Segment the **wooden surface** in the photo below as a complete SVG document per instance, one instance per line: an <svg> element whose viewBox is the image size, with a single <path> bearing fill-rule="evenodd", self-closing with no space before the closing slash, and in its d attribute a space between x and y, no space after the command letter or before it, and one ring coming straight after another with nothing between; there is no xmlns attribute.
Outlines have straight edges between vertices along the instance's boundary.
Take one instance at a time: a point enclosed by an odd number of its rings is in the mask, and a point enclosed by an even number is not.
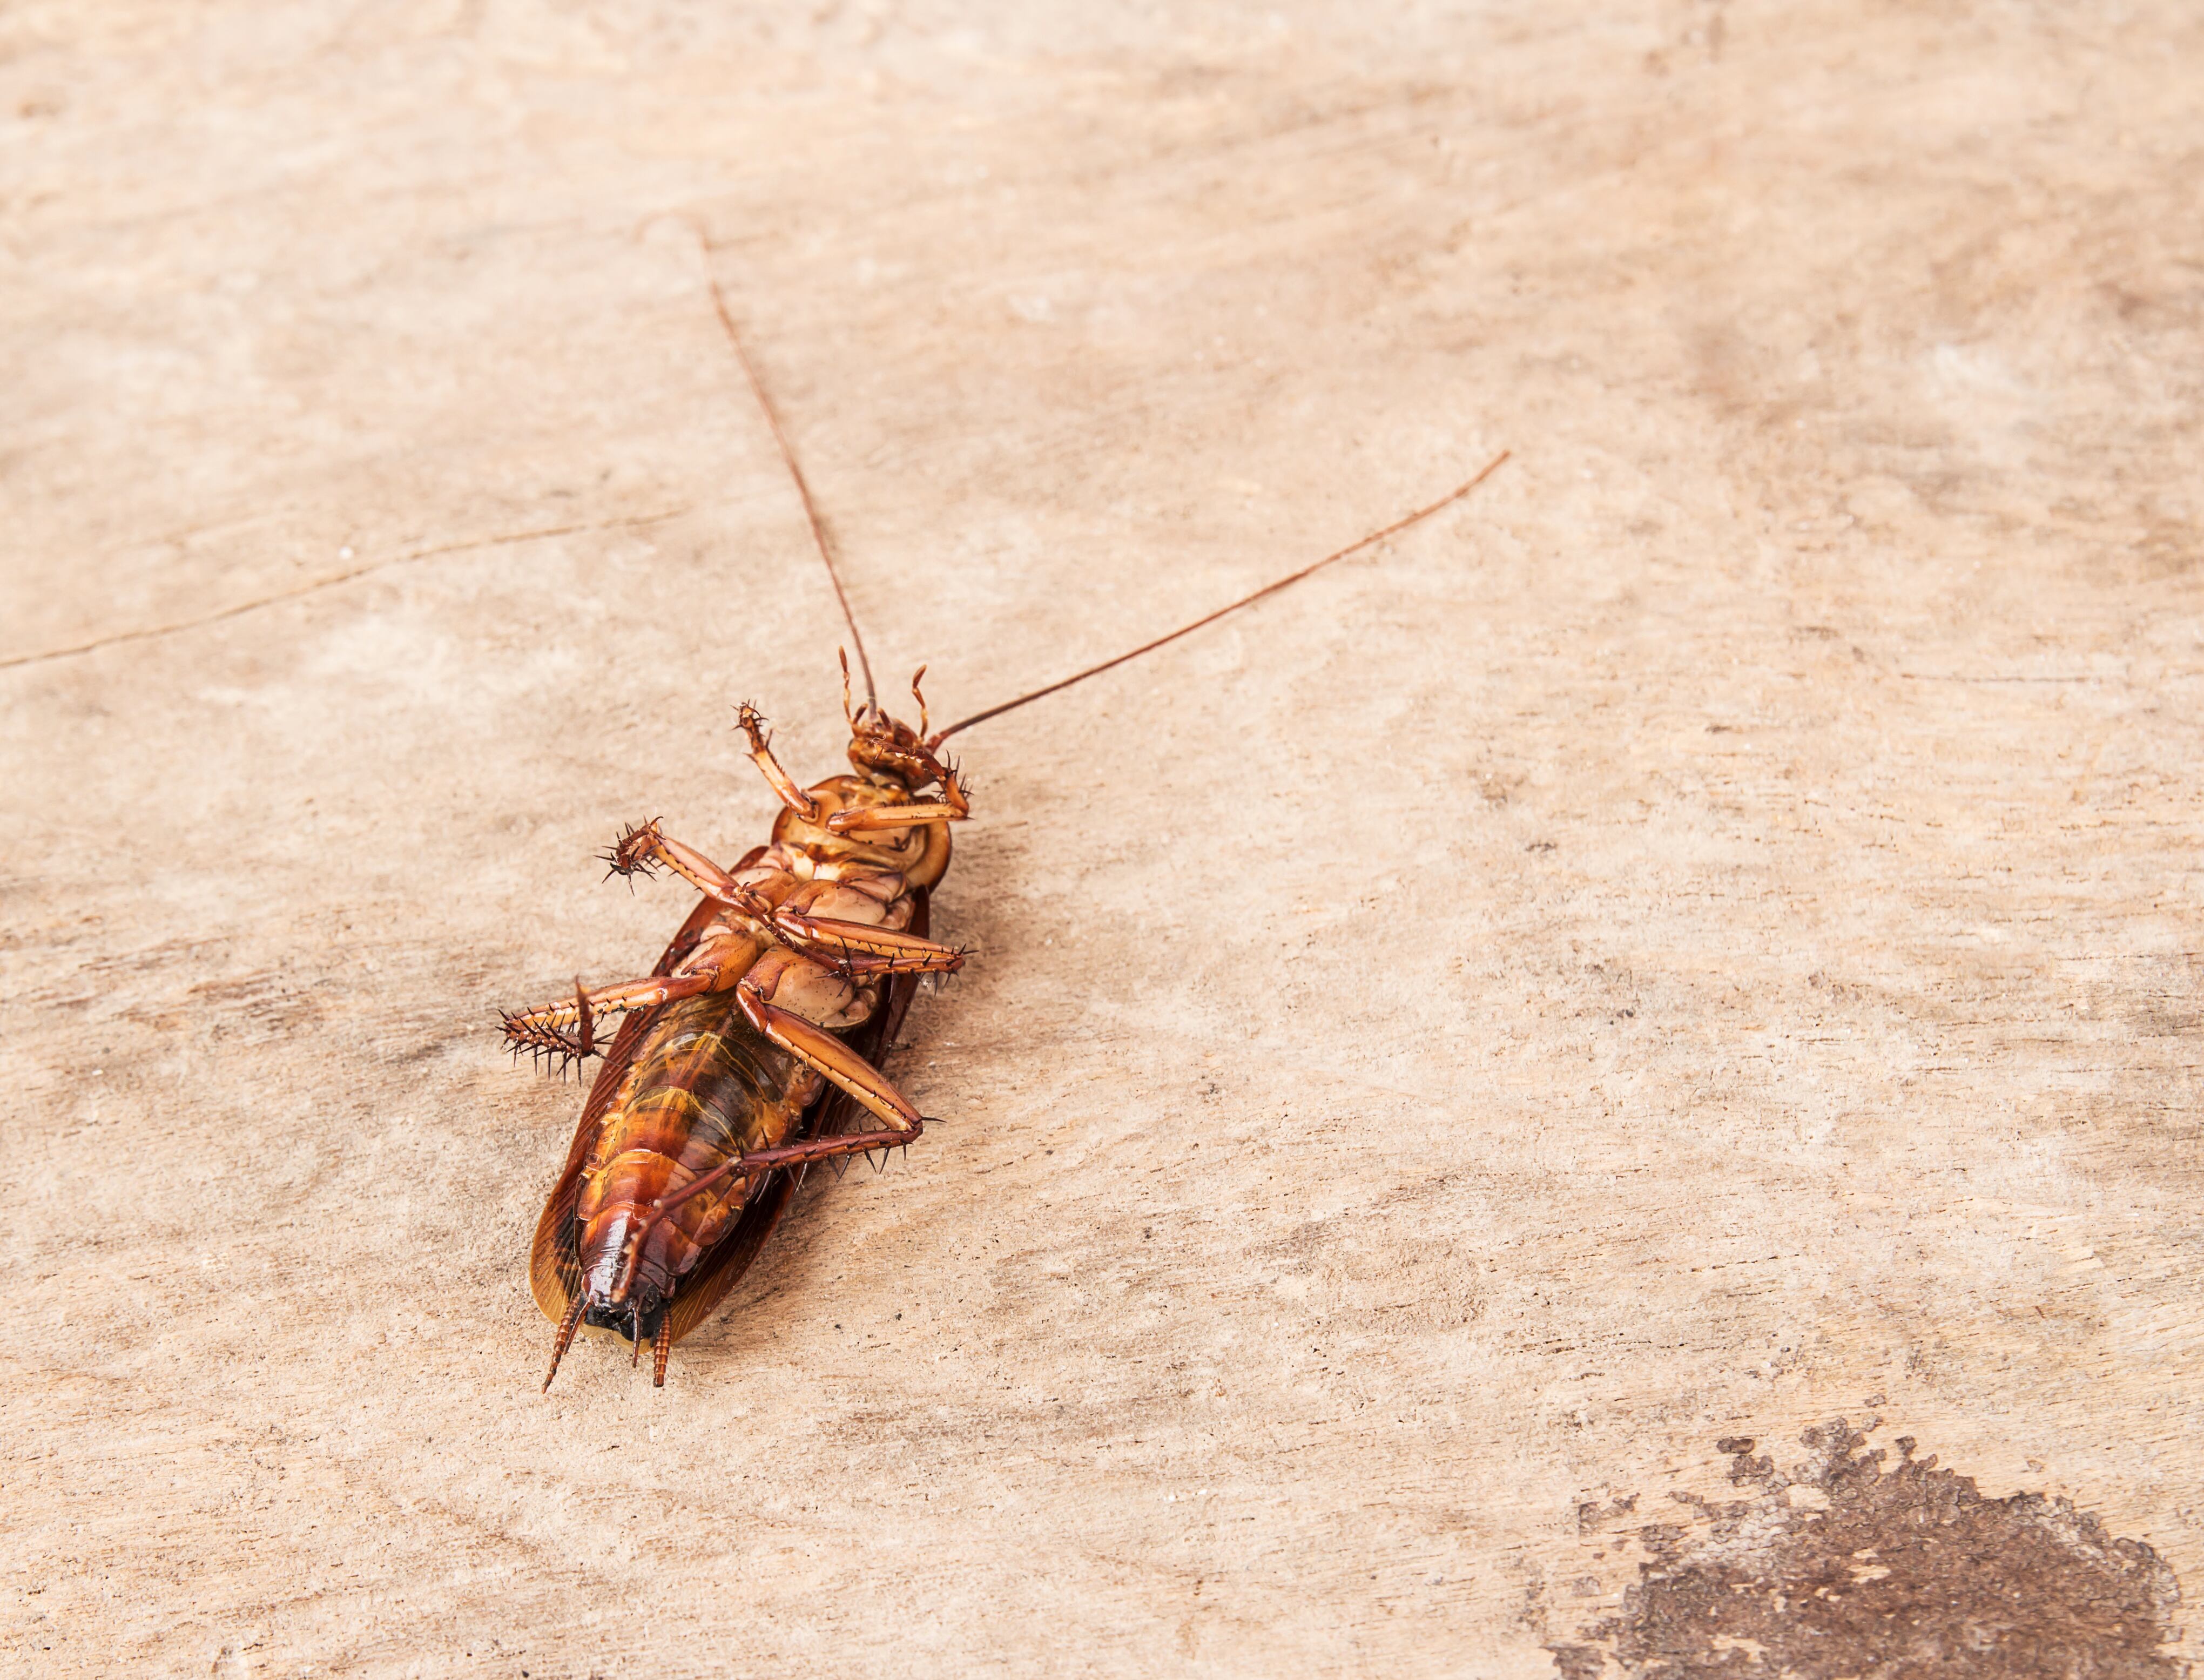
<svg viewBox="0 0 2204 1680"><path fill-rule="evenodd" d="M1726 1673L1774 1675L1789 1623L1729 1635L1639 1569L1769 1568L1723 1500L1802 1534L1852 1495L1856 1450L1911 1437L2010 1521L2135 1585L2123 1632L2062 1632L2106 1675L2174 1672L2204 1587L2199 910L2204 597L2194 9L1761 5L769 8L393 3L19 6L0 16L7 377L0 790L6 816L4 1671L21 1675L1532 1675L1644 1671L1658 1615ZM1431 500L1504 446L1514 460L1460 509L1224 626L962 738L978 809L935 910L974 967L915 1011L895 1069L939 1127L885 1175L813 1181L728 1312L678 1350L665 1391L593 1342L538 1396L549 1335L522 1281L529 1233L580 1100L506 1062L494 1010L646 968L690 899L601 884L590 852L640 818L728 859L761 837L772 807L731 729L753 697L807 778L838 768L837 620L788 483L713 313L720 282L825 507L888 687L923 659L938 715L963 713L1135 642ZM1960 1617L2014 1674L2054 1671L1984 1600ZM1860 1673L1887 1654L1855 1628L1798 1673Z"/></svg>

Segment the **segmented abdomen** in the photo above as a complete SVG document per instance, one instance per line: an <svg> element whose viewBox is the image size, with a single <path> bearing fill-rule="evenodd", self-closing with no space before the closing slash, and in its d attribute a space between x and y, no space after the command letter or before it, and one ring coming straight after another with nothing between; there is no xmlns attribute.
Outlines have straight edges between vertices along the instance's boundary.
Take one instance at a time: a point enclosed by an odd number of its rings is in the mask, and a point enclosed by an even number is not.
<svg viewBox="0 0 2204 1680"><path fill-rule="evenodd" d="M667 1004L643 1041L597 1136L578 1198L578 1252L586 1288L609 1293L616 1288L633 1231L649 1220L651 1204L714 1168L735 1153L790 1142L819 1083L817 1076L768 1043L750 1026L731 990ZM662 1298L722 1234L746 1198L749 1186L738 1180L684 1202L652 1233L637 1263L632 1284Z"/></svg>

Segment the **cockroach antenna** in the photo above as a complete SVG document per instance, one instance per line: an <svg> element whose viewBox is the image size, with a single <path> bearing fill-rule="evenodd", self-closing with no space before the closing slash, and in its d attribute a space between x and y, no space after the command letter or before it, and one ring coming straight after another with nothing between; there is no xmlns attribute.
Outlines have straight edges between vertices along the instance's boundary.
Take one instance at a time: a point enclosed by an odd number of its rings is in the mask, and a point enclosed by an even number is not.
<svg viewBox="0 0 2204 1680"><path fill-rule="evenodd" d="M874 678L862 636L807 482L778 415L746 351L716 276L708 273L710 246L706 244L707 275L718 318L770 429L786 468L797 488L815 548L826 569L855 648L864 683L868 706L877 711L877 698Z"/></svg>
<svg viewBox="0 0 2204 1680"><path fill-rule="evenodd" d="M1300 582L1327 566L1360 553L1440 512L1471 494L1509 458L1513 451L1503 450L1472 478L1441 499L1351 544L1207 614L1123 654L964 719L929 736L925 732L925 704L917 691L923 665L912 684L921 708L920 737L928 752L957 732L1058 692L1153 651ZM706 258L707 277L718 318L770 429L803 505L807 524L855 645L866 692L866 709L879 717L876 686L861 633L806 479L778 415L748 354L716 276L710 270L711 245L702 228L691 222ZM849 712L847 655L843 658L846 715Z"/></svg>
<svg viewBox="0 0 2204 1680"><path fill-rule="evenodd" d="M1045 697L1146 654L1298 583L1325 567L1361 552L1438 512L1470 494L1508 459L1513 452L1503 450L1468 481L1432 503L1360 540L1202 617L1129 651L1043 687L966 718L926 739L925 745L930 752L953 734Z"/></svg>

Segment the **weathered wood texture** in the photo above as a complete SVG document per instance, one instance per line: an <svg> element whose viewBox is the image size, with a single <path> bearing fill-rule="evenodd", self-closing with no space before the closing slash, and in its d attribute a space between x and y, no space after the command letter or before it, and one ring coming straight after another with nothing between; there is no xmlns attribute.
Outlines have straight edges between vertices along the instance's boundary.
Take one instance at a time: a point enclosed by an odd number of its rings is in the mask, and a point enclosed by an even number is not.
<svg viewBox="0 0 2204 1680"><path fill-rule="evenodd" d="M1745 4L782 8L392 3L16 6L0 17L6 227L4 618L6 1460L0 1661L11 1674L1540 1674L1640 1663L1653 1599L1621 1597L1693 1494L1731 1499L1722 1437L1802 1462L1810 1426L1875 1417L1994 1494L2068 1498L2189 1589L2096 1672L2146 1674L2204 1590L2198 767L2204 759L2199 16L2192 6ZM787 484L712 314L707 263L747 330L830 518L886 671L927 661L950 715L1117 649L1429 500L1504 445L1516 459L1460 510L1216 631L965 738L978 812L935 914L975 967L915 1012L898 1066L939 1127L885 1177L813 1183L727 1315L678 1350L668 1388L594 1356L537 1396L548 1339L521 1273L579 1098L507 1065L492 1011L647 967L689 898L600 885L589 854L635 818L736 855L770 817L731 721L755 697L799 774L838 768L837 624ZM1852 1484L1824 1464L1778 1503L1815 1511Z"/></svg>

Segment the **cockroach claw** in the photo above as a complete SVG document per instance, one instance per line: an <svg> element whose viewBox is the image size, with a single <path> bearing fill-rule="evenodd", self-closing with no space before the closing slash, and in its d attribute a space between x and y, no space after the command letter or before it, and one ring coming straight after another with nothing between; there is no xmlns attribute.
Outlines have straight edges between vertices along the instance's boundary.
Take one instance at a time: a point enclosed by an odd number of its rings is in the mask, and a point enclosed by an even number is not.
<svg viewBox="0 0 2204 1680"><path fill-rule="evenodd" d="M658 861L653 855L662 838L658 819L624 830L615 845L596 855L609 865L607 879L615 875L628 878L638 873L649 876L655 873Z"/></svg>

